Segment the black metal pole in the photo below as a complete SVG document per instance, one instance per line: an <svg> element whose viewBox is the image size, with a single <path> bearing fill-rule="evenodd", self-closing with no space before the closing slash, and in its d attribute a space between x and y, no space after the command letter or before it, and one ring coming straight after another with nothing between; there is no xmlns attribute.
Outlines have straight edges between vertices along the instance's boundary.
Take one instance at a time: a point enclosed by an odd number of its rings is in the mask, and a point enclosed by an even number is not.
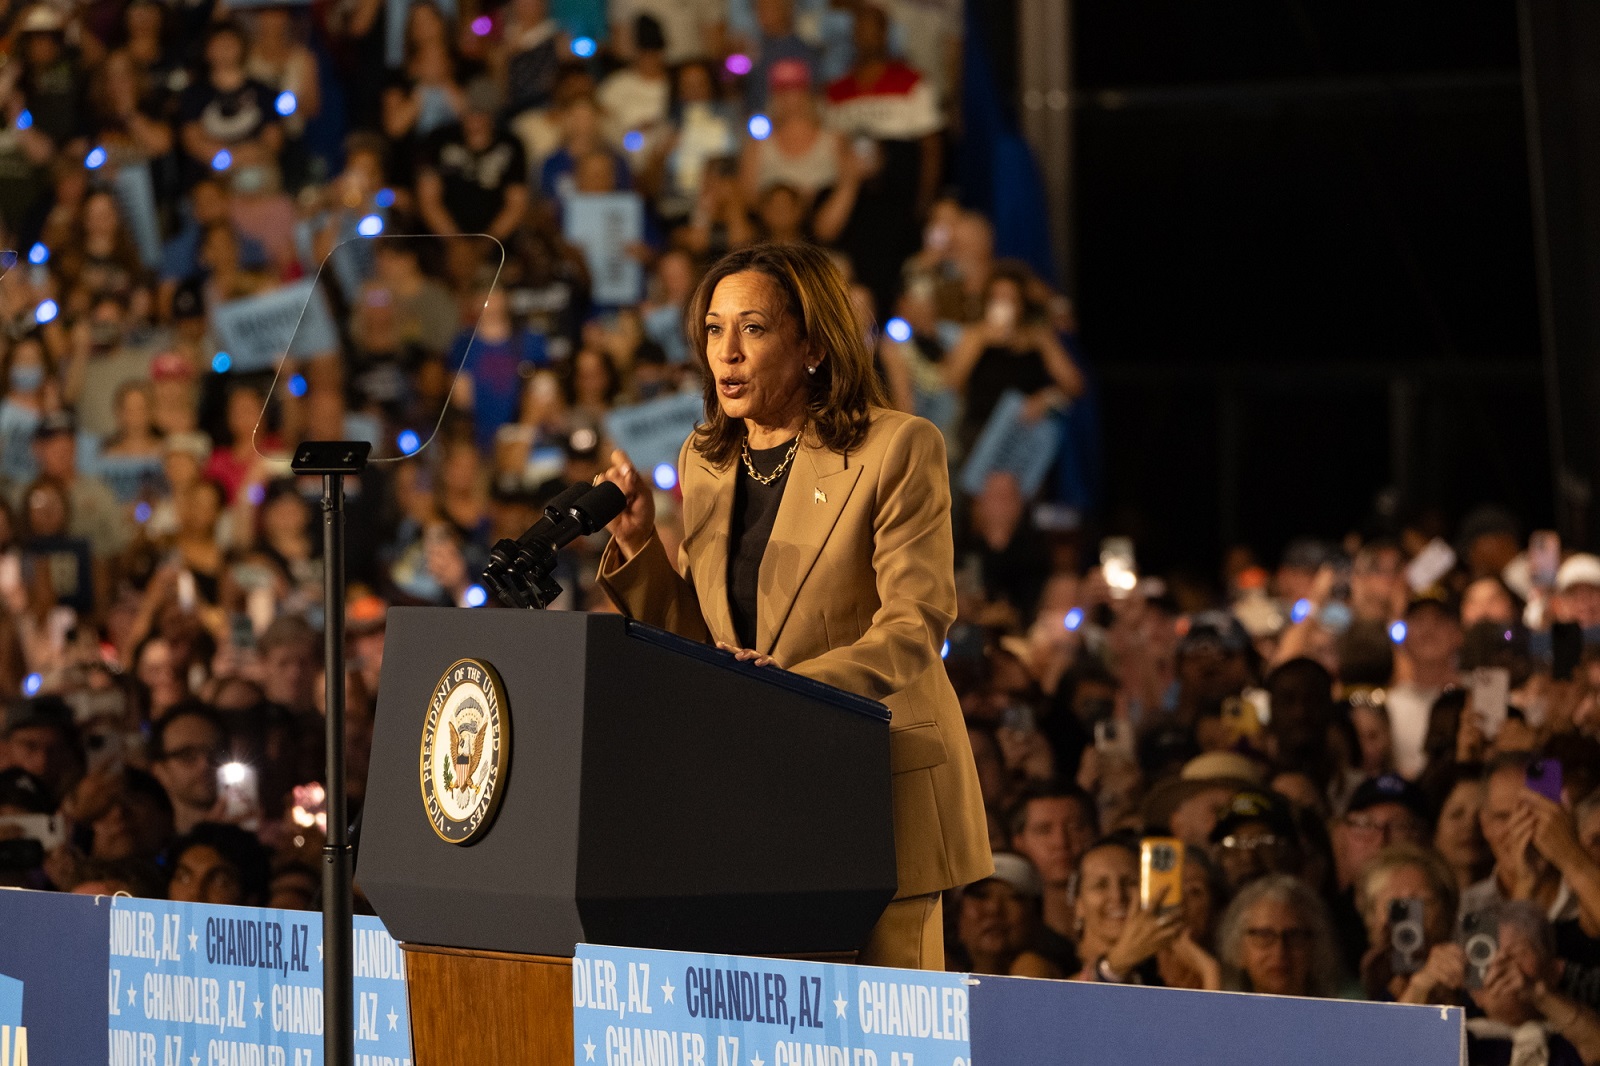
<svg viewBox="0 0 1600 1066"><path fill-rule="evenodd" d="M353 900L353 855L349 837L349 821L346 791L344 625L345 605L345 521L343 473L324 473L322 498L325 580L325 619L326 837L323 852L323 916L324 1066L354 1066L352 922Z"/></svg>

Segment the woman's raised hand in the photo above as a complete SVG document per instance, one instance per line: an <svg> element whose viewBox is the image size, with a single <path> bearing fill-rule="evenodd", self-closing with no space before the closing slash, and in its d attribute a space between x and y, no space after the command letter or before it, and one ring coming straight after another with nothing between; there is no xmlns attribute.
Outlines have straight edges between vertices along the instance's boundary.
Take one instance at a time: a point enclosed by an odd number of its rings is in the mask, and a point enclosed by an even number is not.
<svg viewBox="0 0 1600 1066"><path fill-rule="evenodd" d="M1116 943L1107 954L1106 961L1115 973L1125 978L1147 959L1174 943L1184 930L1181 912L1176 908L1163 907L1167 892L1164 887L1149 907L1138 907L1136 899L1130 906L1121 934Z"/></svg>
<svg viewBox="0 0 1600 1066"><path fill-rule="evenodd" d="M655 512L652 488L640 475L625 452L619 449L611 452L611 465L596 479L613 482L624 494L627 503L623 511L607 526L625 559L630 559L644 548L655 528Z"/></svg>

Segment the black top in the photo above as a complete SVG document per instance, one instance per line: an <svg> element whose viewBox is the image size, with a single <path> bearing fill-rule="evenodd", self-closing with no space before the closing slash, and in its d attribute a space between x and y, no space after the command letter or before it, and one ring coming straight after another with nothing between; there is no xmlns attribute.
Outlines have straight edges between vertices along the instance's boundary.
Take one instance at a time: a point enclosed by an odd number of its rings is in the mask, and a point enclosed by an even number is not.
<svg viewBox="0 0 1600 1066"><path fill-rule="evenodd" d="M757 637L757 603L759 570L793 462L786 466L782 474L769 485L764 485L751 478L741 458L738 465L730 533L728 564L728 587L730 611L740 648L755 648ZM772 472L784 459L793 443L792 439L776 447L767 449L750 449L750 459L756 471L764 476Z"/></svg>
<svg viewBox="0 0 1600 1066"><path fill-rule="evenodd" d="M1040 351L1034 347L1018 351L1005 346L991 345L984 348L969 378L966 389L963 430L968 446L976 440L1004 392L1014 389L1028 396L1051 386L1053 382Z"/></svg>

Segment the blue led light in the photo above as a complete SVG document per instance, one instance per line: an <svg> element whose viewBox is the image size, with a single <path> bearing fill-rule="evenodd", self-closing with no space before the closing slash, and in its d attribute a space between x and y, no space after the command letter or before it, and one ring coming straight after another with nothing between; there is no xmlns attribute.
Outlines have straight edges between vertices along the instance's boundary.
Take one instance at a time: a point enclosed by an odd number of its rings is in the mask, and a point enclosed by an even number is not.
<svg viewBox="0 0 1600 1066"><path fill-rule="evenodd" d="M401 432L397 438L397 444L402 454L409 456L414 454L421 448L421 442L417 433L409 428Z"/></svg>
<svg viewBox="0 0 1600 1066"><path fill-rule="evenodd" d="M626 133L623 139L623 146L628 152L637 153L644 147L644 135L637 130Z"/></svg>
<svg viewBox="0 0 1600 1066"><path fill-rule="evenodd" d="M950 643L947 639L942 645L941 654L941 659L947 659L950 651Z"/></svg>
<svg viewBox="0 0 1600 1066"><path fill-rule="evenodd" d="M30 249L28 253L28 258L29 262L35 265L42 265L48 262L50 258L50 252L48 247L42 243L35 243Z"/></svg>
<svg viewBox="0 0 1600 1066"><path fill-rule="evenodd" d="M673 464L668 462L662 462L655 466L652 474L654 483L661 491L670 491L677 485L678 479L676 470Z"/></svg>
<svg viewBox="0 0 1600 1066"><path fill-rule="evenodd" d="M482 607L487 602L488 596L487 591L480 585L474 584L468 586L463 595L465 606L472 608Z"/></svg>
<svg viewBox="0 0 1600 1066"><path fill-rule="evenodd" d="M1074 607L1068 611L1064 617L1063 622L1064 629L1071 631L1077 631L1081 626L1084 620L1085 616L1081 608Z"/></svg>
<svg viewBox="0 0 1600 1066"><path fill-rule="evenodd" d="M89 151L84 160L84 166L88 169L93 170L102 167L107 161L107 154L104 148L97 146Z"/></svg>
<svg viewBox="0 0 1600 1066"><path fill-rule="evenodd" d="M596 53L597 47L596 43L591 37L581 36L573 39L571 46L571 50L574 55L581 58L590 58Z"/></svg>
<svg viewBox="0 0 1600 1066"><path fill-rule="evenodd" d="M249 485L246 491L250 505L259 507L265 500L266 490L264 485L257 483Z"/></svg>
<svg viewBox="0 0 1600 1066"><path fill-rule="evenodd" d="M211 366L214 372L221 374L226 373L231 369L231 356L225 351L219 351L213 358Z"/></svg>
<svg viewBox="0 0 1600 1066"><path fill-rule="evenodd" d="M755 114L749 119L748 128L751 137L756 140L765 140L772 133L772 124L769 118L762 114Z"/></svg>
<svg viewBox="0 0 1600 1066"><path fill-rule="evenodd" d="M25 678L22 687L23 695L31 697L37 694L42 686L43 680L42 675L38 673L30 673Z"/></svg>
<svg viewBox="0 0 1600 1066"><path fill-rule="evenodd" d="M231 153L226 149L222 149L215 154L210 164L214 170L219 172L227 170L232 164L233 160Z"/></svg>
<svg viewBox="0 0 1600 1066"><path fill-rule="evenodd" d="M37 305L34 315L36 323L42 325L52 321L58 316L59 308L55 300L47 299Z"/></svg>
<svg viewBox="0 0 1600 1066"><path fill-rule="evenodd" d="M1395 621L1389 629L1389 635L1392 642L1397 645L1404 643L1407 633L1407 627L1405 621Z"/></svg>
<svg viewBox="0 0 1600 1066"><path fill-rule="evenodd" d="M142 501L136 505L134 512L134 516L139 525L148 522L153 512L151 505L147 502Z"/></svg>
<svg viewBox="0 0 1600 1066"><path fill-rule="evenodd" d="M910 340L913 334L912 327L902 318L896 317L890 319L885 326L885 333L891 339L900 343L904 343Z"/></svg>
<svg viewBox="0 0 1600 1066"><path fill-rule="evenodd" d="M296 373L290 377L287 383L287 390L292 397L303 397L306 393L308 388L306 378L301 374Z"/></svg>
<svg viewBox="0 0 1600 1066"><path fill-rule="evenodd" d="M1309 599L1301 598L1294 603L1291 610L1291 621L1297 624L1304 621L1310 614L1313 608L1313 604Z"/></svg>
<svg viewBox="0 0 1600 1066"><path fill-rule="evenodd" d="M277 96L275 102L275 109L278 115L285 117L293 115L297 109L297 99L294 93L290 91L284 91Z"/></svg>
<svg viewBox="0 0 1600 1066"><path fill-rule="evenodd" d="M375 194L374 201L379 208L387 208L392 207L395 202L396 198L394 191L389 188L382 188Z"/></svg>
<svg viewBox="0 0 1600 1066"><path fill-rule="evenodd" d="M376 214L369 214L361 219L357 225L357 233L363 237L374 237L382 233L384 228L384 221L382 217Z"/></svg>
<svg viewBox="0 0 1600 1066"><path fill-rule="evenodd" d="M32 127L34 121L30 110L24 109L18 115L16 121L16 128L19 130L26 130Z"/></svg>

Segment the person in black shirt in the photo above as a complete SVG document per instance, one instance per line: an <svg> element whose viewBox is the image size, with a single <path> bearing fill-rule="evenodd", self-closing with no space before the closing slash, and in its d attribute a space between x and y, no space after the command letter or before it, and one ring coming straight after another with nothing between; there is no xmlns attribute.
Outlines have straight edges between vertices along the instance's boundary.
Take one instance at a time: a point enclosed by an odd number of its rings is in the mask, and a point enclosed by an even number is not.
<svg viewBox="0 0 1600 1066"><path fill-rule="evenodd" d="M492 82L481 78L466 89L467 109L460 122L442 128L429 138L417 185L420 213L429 230L436 234L485 233L503 240L520 224L527 210L527 161L522 145L497 127L498 94Z"/></svg>
<svg viewBox="0 0 1600 1066"><path fill-rule="evenodd" d="M282 146L282 133L275 107L275 95L269 87L249 77L244 67L245 45L240 29L232 23L221 23L213 28L204 49L208 75L185 91L180 107L181 143L193 176L227 168L234 162L247 162L252 156L263 162L276 157Z"/></svg>

